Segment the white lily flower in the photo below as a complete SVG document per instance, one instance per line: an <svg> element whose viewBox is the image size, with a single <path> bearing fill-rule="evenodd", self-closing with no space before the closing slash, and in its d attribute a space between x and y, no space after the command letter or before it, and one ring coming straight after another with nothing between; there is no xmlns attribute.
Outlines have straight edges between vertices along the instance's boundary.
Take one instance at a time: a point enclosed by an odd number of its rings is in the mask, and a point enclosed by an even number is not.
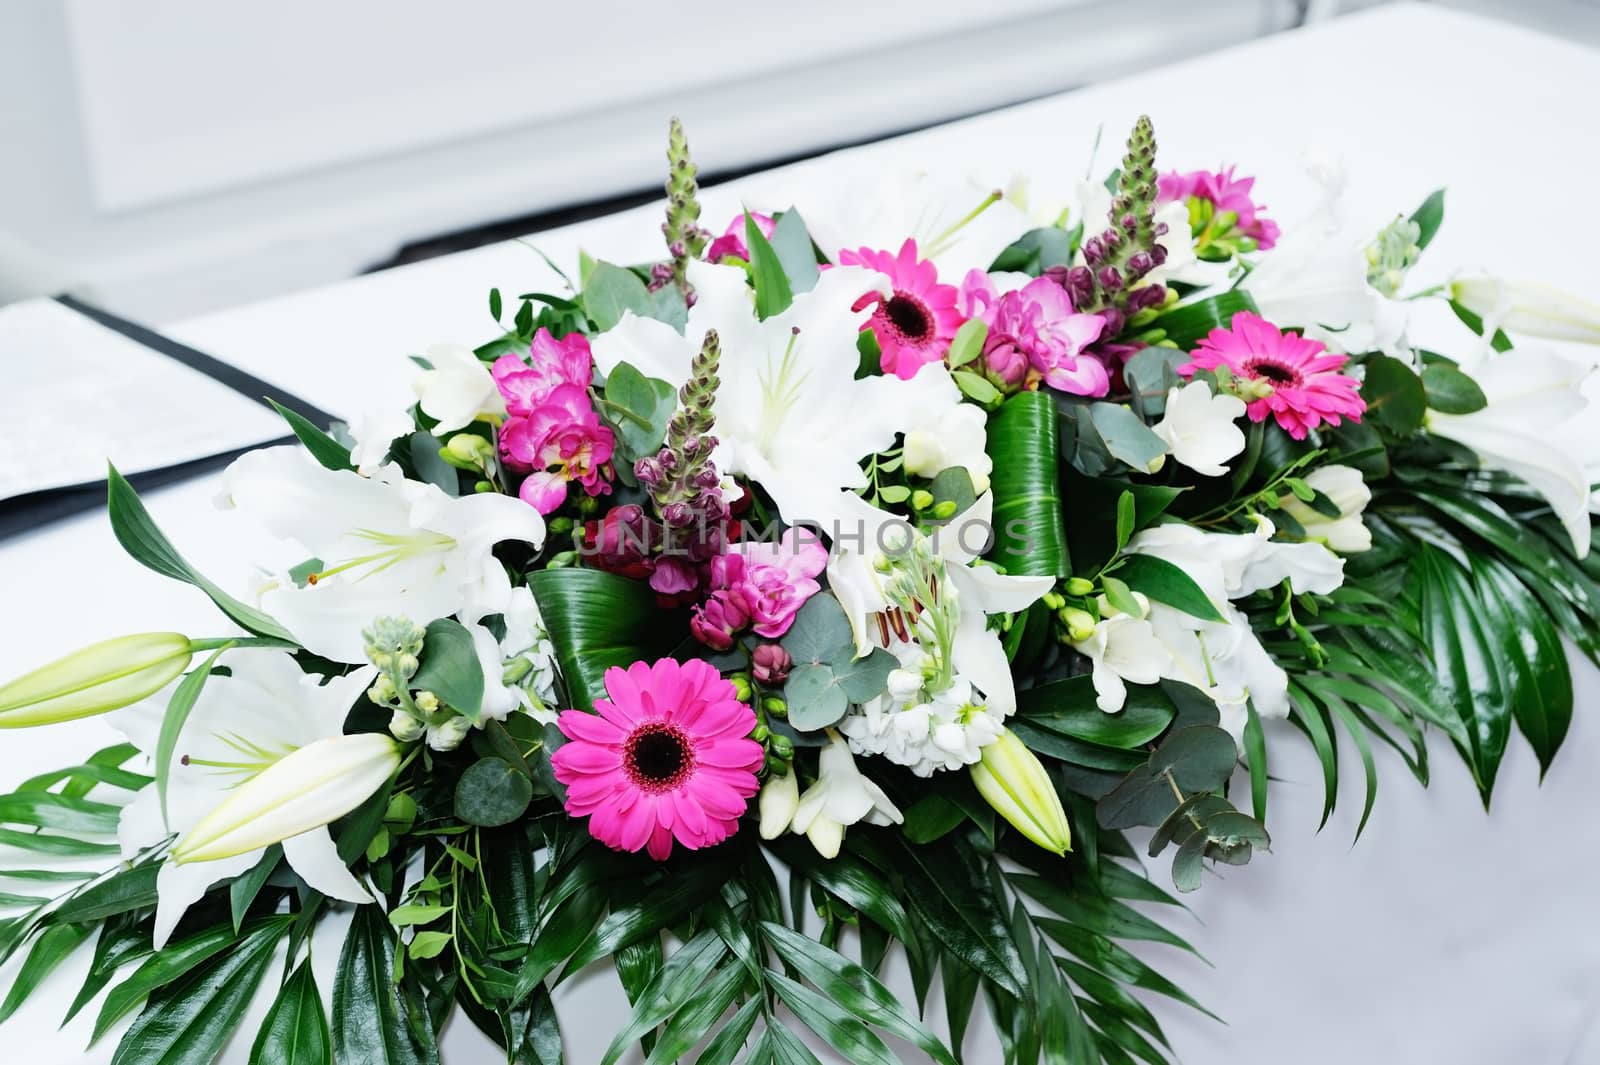
<svg viewBox="0 0 1600 1065"><path fill-rule="evenodd" d="M344 719L376 674L370 666L319 685L317 677L303 673L287 653L241 650L229 660L231 675L210 677L186 721L170 771L165 818L155 785L149 785L124 809L118 834L127 859L177 833L183 838L260 774L296 752L342 735ZM159 950L188 907L200 899L211 884L241 875L259 862L266 844L252 842L249 848L216 860L179 862L170 856L158 872L154 943ZM328 896L358 903L370 901L370 895L343 864L325 824L352 807L347 807L305 828L282 840L284 854L291 867L316 890ZM156 698L117 714L110 720L140 750L152 756L156 751L166 700ZM284 797L306 791L311 781L295 772ZM376 781L355 802L365 799L382 781ZM316 805L317 816L338 807Z"/></svg>
<svg viewBox="0 0 1600 1065"><path fill-rule="evenodd" d="M223 504L251 514L274 536L300 544L305 556L322 560L323 568L305 588L282 583L261 592L262 608L282 622L306 648L340 663L366 662L361 631L376 616L400 614L423 623L458 614L468 621L505 610L511 594L510 581L491 549L505 539L542 544L545 523L535 510L514 497L488 493L452 498L434 485L406 480L395 466L382 467L373 478L324 468L299 447L287 446L252 451L233 463L224 474Z"/></svg>
<svg viewBox="0 0 1600 1065"><path fill-rule="evenodd" d="M1153 555L1185 568L1218 607L1230 600L1289 581L1294 594L1329 594L1343 583L1344 561L1319 543L1285 543L1271 540L1275 529L1270 521L1258 516L1256 531L1248 534L1212 533L1181 522L1158 525L1134 535L1127 548L1129 553Z"/></svg>
<svg viewBox="0 0 1600 1065"><path fill-rule="evenodd" d="M432 431L438 436L461 429L481 417L504 418L507 413L505 401L490 371L472 350L458 345L435 345L425 353L432 368L421 372L412 383L422 411L438 422Z"/></svg>
<svg viewBox="0 0 1600 1065"><path fill-rule="evenodd" d="M831 261L837 262L840 250L866 248L895 250L908 238L916 240L919 257L933 261L941 281L958 285L969 269L987 270L998 254L1032 227L1025 211L1015 203L1016 190L984 183L975 178L888 168L843 181L836 172L825 181L806 181L793 200L803 213L810 234Z"/></svg>
<svg viewBox="0 0 1600 1065"><path fill-rule="evenodd" d="M1492 354L1464 369L1479 384L1488 402L1477 412L1455 415L1428 410L1425 423L1429 433L1459 443L1474 452L1484 466L1499 469L1519 477L1544 496L1567 531L1580 558L1588 553L1590 542L1590 481L1584 462L1586 455L1570 446L1571 428L1592 420L1589 402L1582 390L1591 371L1577 362L1538 349L1513 349L1502 354Z"/></svg>
<svg viewBox="0 0 1600 1065"><path fill-rule="evenodd" d="M1247 715L1246 702L1253 703L1259 716L1268 720L1288 717L1287 675L1263 648L1247 617L1231 604L1221 607L1225 622L1201 622L1186 613L1158 603L1152 604L1149 620L1153 632L1171 656L1173 665L1167 676L1202 690L1217 704L1221 726L1241 742Z"/></svg>
<svg viewBox="0 0 1600 1065"><path fill-rule="evenodd" d="M987 628L988 615L1022 611L1052 588L1053 577L1011 576L976 562L993 536L993 496L986 492L968 509L928 541L933 556L942 562L958 615L951 649L954 668L982 693L989 708L1003 719L1014 711L1016 703L1013 681L999 634ZM829 586L844 608L856 638L858 655L868 654L874 646L889 646L872 618L892 608L883 574L873 563L896 529L908 529L903 520L881 511L850 494L840 508L853 519L845 523L846 536L836 537L828 566ZM848 541L860 545L859 549L840 546Z"/></svg>
<svg viewBox="0 0 1600 1065"><path fill-rule="evenodd" d="M387 460L392 442L411 433L414 425L410 412L406 410L377 409L369 411L350 425L350 431L355 443L351 451L351 460L361 475L371 477Z"/></svg>
<svg viewBox="0 0 1600 1065"><path fill-rule="evenodd" d="M837 857L846 827L861 822L878 825L901 824L904 816L878 786L860 772L846 742L830 731L830 742L820 752L818 778L798 800L790 826L793 832L806 835L820 855L829 859Z"/></svg>
<svg viewBox="0 0 1600 1065"><path fill-rule="evenodd" d="M1535 282L1504 280L1486 274L1455 280L1450 286L1452 298L1482 318L1486 332L1492 334L1497 327L1523 335L1600 345L1600 306L1549 285Z"/></svg>
<svg viewBox="0 0 1600 1065"><path fill-rule="evenodd" d="M1246 449L1246 438L1235 422L1245 414L1246 406L1237 396L1213 393L1205 381L1192 381L1168 391L1163 419L1152 430L1165 442L1176 461L1204 476L1221 476L1229 472L1225 462Z"/></svg>
<svg viewBox="0 0 1600 1065"><path fill-rule="evenodd" d="M1292 494L1285 495L1280 502L1285 511L1305 528L1307 537L1325 544L1330 549L1340 554L1358 553L1371 549L1372 537L1361 517L1372 496L1359 470L1338 463L1319 467L1303 478L1307 485L1323 495L1339 510L1339 517L1332 518L1316 510Z"/></svg>
<svg viewBox="0 0 1600 1065"><path fill-rule="evenodd" d="M825 270L812 291L797 295L789 309L762 322L755 317L753 293L741 268L692 262L688 274L697 296L683 336L665 323L626 313L616 327L591 341L597 366L608 374L625 361L646 375L681 387L707 330L717 330L723 352L714 411L718 446L713 456L719 472L744 475L767 489L787 522L814 521L826 525L837 517L837 490L863 488L867 482L858 462L865 456L888 448L913 421L925 422L961 405L961 397L948 371L940 364L925 365L910 381L887 375L856 379L858 331L870 313L851 309L869 291L888 292L885 276L853 266Z"/></svg>

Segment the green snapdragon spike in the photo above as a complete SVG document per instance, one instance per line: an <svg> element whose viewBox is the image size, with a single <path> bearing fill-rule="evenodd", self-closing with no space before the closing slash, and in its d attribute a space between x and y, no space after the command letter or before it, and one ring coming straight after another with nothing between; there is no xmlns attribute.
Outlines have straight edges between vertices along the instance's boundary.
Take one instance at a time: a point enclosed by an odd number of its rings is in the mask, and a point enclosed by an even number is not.
<svg viewBox="0 0 1600 1065"><path fill-rule="evenodd" d="M1085 264L1070 271L1065 282L1078 310L1106 313L1110 320L1104 340L1119 332L1127 316L1161 304L1167 295L1161 285L1142 285L1138 282L1163 262L1167 254L1153 216L1158 193L1155 163L1156 144L1149 116L1141 116L1130 133L1105 231L1089 237L1083 244Z"/></svg>
<svg viewBox="0 0 1600 1065"><path fill-rule="evenodd" d="M670 280L688 300L692 291L686 276L687 264L704 253L708 234L697 225L701 210L697 197L697 169L690 156L687 140L680 120L674 117L670 123L668 152L669 170L666 186L668 201L666 220L662 227L669 255Z"/></svg>
<svg viewBox="0 0 1600 1065"><path fill-rule="evenodd" d="M711 435L714 424L713 406L719 382L717 374L720 357L720 343L716 331L707 332L700 350L692 360L689 375L679 392L679 405L669 421L663 447L648 467L642 461L638 471L664 519L672 526L688 525L689 521L677 520L683 514L695 514L720 507L719 476L710 457L717 440Z"/></svg>

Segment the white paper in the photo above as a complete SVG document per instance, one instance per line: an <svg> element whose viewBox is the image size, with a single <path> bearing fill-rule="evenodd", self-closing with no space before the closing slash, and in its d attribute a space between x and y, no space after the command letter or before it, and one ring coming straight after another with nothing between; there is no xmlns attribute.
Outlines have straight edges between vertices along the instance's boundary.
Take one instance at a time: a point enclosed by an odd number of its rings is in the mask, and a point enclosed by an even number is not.
<svg viewBox="0 0 1600 1065"><path fill-rule="evenodd" d="M103 481L109 459L124 475L159 469L284 437L288 430L276 413L219 382L51 300L31 300L0 308L0 493L0 501L37 491Z"/></svg>

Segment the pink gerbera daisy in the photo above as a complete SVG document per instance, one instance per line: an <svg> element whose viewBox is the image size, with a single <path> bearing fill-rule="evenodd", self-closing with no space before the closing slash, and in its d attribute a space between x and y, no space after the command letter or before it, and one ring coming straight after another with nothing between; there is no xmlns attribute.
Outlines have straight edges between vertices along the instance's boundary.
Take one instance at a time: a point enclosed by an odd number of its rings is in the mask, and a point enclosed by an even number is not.
<svg viewBox="0 0 1600 1065"><path fill-rule="evenodd" d="M1195 198L1210 202L1216 212L1232 212L1236 217L1235 227L1238 233L1251 239L1260 250L1271 250L1281 234L1280 226L1260 213L1266 209L1253 200L1254 177L1236 177L1234 166L1217 171L1169 172L1158 177L1158 194L1161 201L1182 201Z"/></svg>
<svg viewBox="0 0 1600 1065"><path fill-rule="evenodd" d="M1230 329L1214 328L1191 355L1191 361L1177 369L1186 377L1200 370L1213 370L1225 365L1237 377L1264 386L1265 394L1247 403L1247 413L1253 422L1263 422L1269 413L1295 440L1303 440L1309 431L1322 424L1340 425L1342 417L1358 422L1366 408L1357 380L1338 372L1348 360L1346 355L1328 352L1323 344L1294 333L1284 333L1256 314L1241 311L1233 316Z"/></svg>
<svg viewBox="0 0 1600 1065"><path fill-rule="evenodd" d="M748 738L758 722L751 708L737 700L734 686L711 665L699 659L680 663L669 658L608 669L603 679L609 699L595 700L595 713L569 709L560 715L557 726L569 740L551 755L555 777L567 787L566 812L576 817L588 816L591 835L615 849L634 852L644 848L658 861L669 857L674 839L691 850L718 844L737 830L738 822L758 788L756 773L765 757L762 745Z"/></svg>
<svg viewBox="0 0 1600 1065"><path fill-rule="evenodd" d="M839 264L864 266L888 276L892 290L888 298L871 292L857 304L857 310L871 303L878 304L865 327L874 333L880 349L880 365L883 371L910 380L924 364L943 360L964 319L957 307L958 293L956 286L939 283L933 262L919 259L916 241L907 239L897 255L885 250L841 250Z"/></svg>

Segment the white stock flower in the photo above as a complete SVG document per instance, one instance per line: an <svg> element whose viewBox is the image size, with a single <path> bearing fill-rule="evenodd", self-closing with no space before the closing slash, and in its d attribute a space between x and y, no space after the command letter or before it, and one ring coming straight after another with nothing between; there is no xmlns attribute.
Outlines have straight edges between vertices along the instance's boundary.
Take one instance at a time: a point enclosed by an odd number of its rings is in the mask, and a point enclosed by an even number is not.
<svg viewBox="0 0 1600 1065"><path fill-rule="evenodd" d="M797 295L787 311L759 321L743 268L692 262L688 273L697 295L683 336L666 323L626 313L615 328L591 340L596 363L606 374L625 361L646 375L680 387L707 330L717 330L723 352L714 410L718 445L713 458L722 473L743 475L765 487L787 522L835 520L839 490L866 487L866 478L858 463L866 455L887 449L909 425L938 419L963 402L949 372L940 364L927 364L910 381L883 374L856 380L858 331L870 313L851 309L866 292L887 292L885 276L856 266L825 270L811 291Z"/></svg>
<svg viewBox="0 0 1600 1065"><path fill-rule="evenodd" d="M1149 600L1140 593L1133 593L1145 616L1138 617L1117 612L1102 598L1100 604L1102 617L1088 638L1073 643L1074 647L1092 661L1092 681L1097 697L1097 705L1103 712L1121 711L1126 699L1126 683L1153 685L1172 671L1171 654L1158 638L1147 618L1150 608Z"/></svg>
<svg viewBox="0 0 1600 1065"><path fill-rule="evenodd" d="M543 724L553 723L558 715L555 682L557 674L553 647L530 589L520 586L513 589L502 615L505 631L505 637L497 642L486 626L476 623L468 624L486 681L482 714L484 718L504 721L513 711L522 710Z"/></svg>
<svg viewBox="0 0 1600 1065"><path fill-rule="evenodd" d="M505 610L511 594L510 580L491 550L507 539L541 544L545 525L535 510L514 497L488 493L452 498L434 485L406 480L395 466L384 467L372 478L326 469L298 446L254 450L233 463L224 474L222 505L235 507L261 523L273 536L298 543L307 557L320 559L323 569L304 588L285 583L261 591L261 607L282 622L307 649L341 663L366 662L361 630L377 616L404 615L422 624L457 614L470 621Z"/></svg>
<svg viewBox="0 0 1600 1065"><path fill-rule="evenodd" d="M1176 461L1204 476L1222 476L1228 472L1227 461L1244 450L1247 439L1235 421L1245 415L1246 407L1242 400L1232 395L1212 393L1210 386L1203 381L1192 381L1168 391L1163 419L1152 429L1165 443Z"/></svg>
<svg viewBox="0 0 1600 1065"><path fill-rule="evenodd" d="M1592 431L1593 410L1583 391L1592 370L1576 362L1539 349L1513 349L1502 354L1491 354L1463 369L1480 385L1488 405L1473 413L1454 415L1428 410L1425 423L1428 433L1459 443L1475 453L1483 465L1518 476L1545 497L1566 530L1579 557L1586 555L1590 545L1590 477L1584 462L1600 459Z"/></svg>
<svg viewBox="0 0 1600 1065"><path fill-rule="evenodd" d="M863 821L869 824L884 825L903 823L903 815L876 784L860 773L848 745L834 734L819 754L819 777L799 798L790 826L793 832L806 835L819 854L830 859L837 857L846 827Z"/></svg>
<svg viewBox="0 0 1600 1065"><path fill-rule="evenodd" d="M432 368L421 372L413 381L413 388L423 412L438 422L432 431L438 436L463 428L483 416L503 418L507 412L504 399L490 371L472 350L458 345L435 345L425 353Z"/></svg>
<svg viewBox="0 0 1600 1065"><path fill-rule="evenodd" d="M1322 513L1292 494L1285 495L1280 501L1283 509L1304 528L1308 539L1324 543L1330 549L1341 554L1359 553L1371 549L1372 537L1361 517L1372 496L1359 470L1339 463L1319 467L1303 478L1306 484L1327 498L1340 511L1337 519Z"/></svg>
<svg viewBox="0 0 1600 1065"><path fill-rule="evenodd" d="M317 677L303 673L286 652L236 651L227 661L232 675L210 677L185 723L170 770L165 819L154 783L144 788L124 810L118 833L125 859L174 835L186 836L244 784L291 753L331 737L342 737L345 718L376 673L370 666L319 685ZM200 899L211 884L242 875L261 859L263 847L211 861L165 861L158 873L154 944L159 950L187 908ZM368 902L371 897L340 859L327 827L315 827L282 841L285 860L311 887L327 896L353 902ZM155 755L167 700L158 697L114 715L110 722L146 755Z"/></svg>
<svg viewBox="0 0 1600 1065"><path fill-rule="evenodd" d="M971 478L974 491L980 494L988 490L993 463L986 451L986 414L977 405L963 403L953 406L922 407L911 411L905 428L904 451L904 470L913 475L932 478L947 468L964 467Z"/></svg>

